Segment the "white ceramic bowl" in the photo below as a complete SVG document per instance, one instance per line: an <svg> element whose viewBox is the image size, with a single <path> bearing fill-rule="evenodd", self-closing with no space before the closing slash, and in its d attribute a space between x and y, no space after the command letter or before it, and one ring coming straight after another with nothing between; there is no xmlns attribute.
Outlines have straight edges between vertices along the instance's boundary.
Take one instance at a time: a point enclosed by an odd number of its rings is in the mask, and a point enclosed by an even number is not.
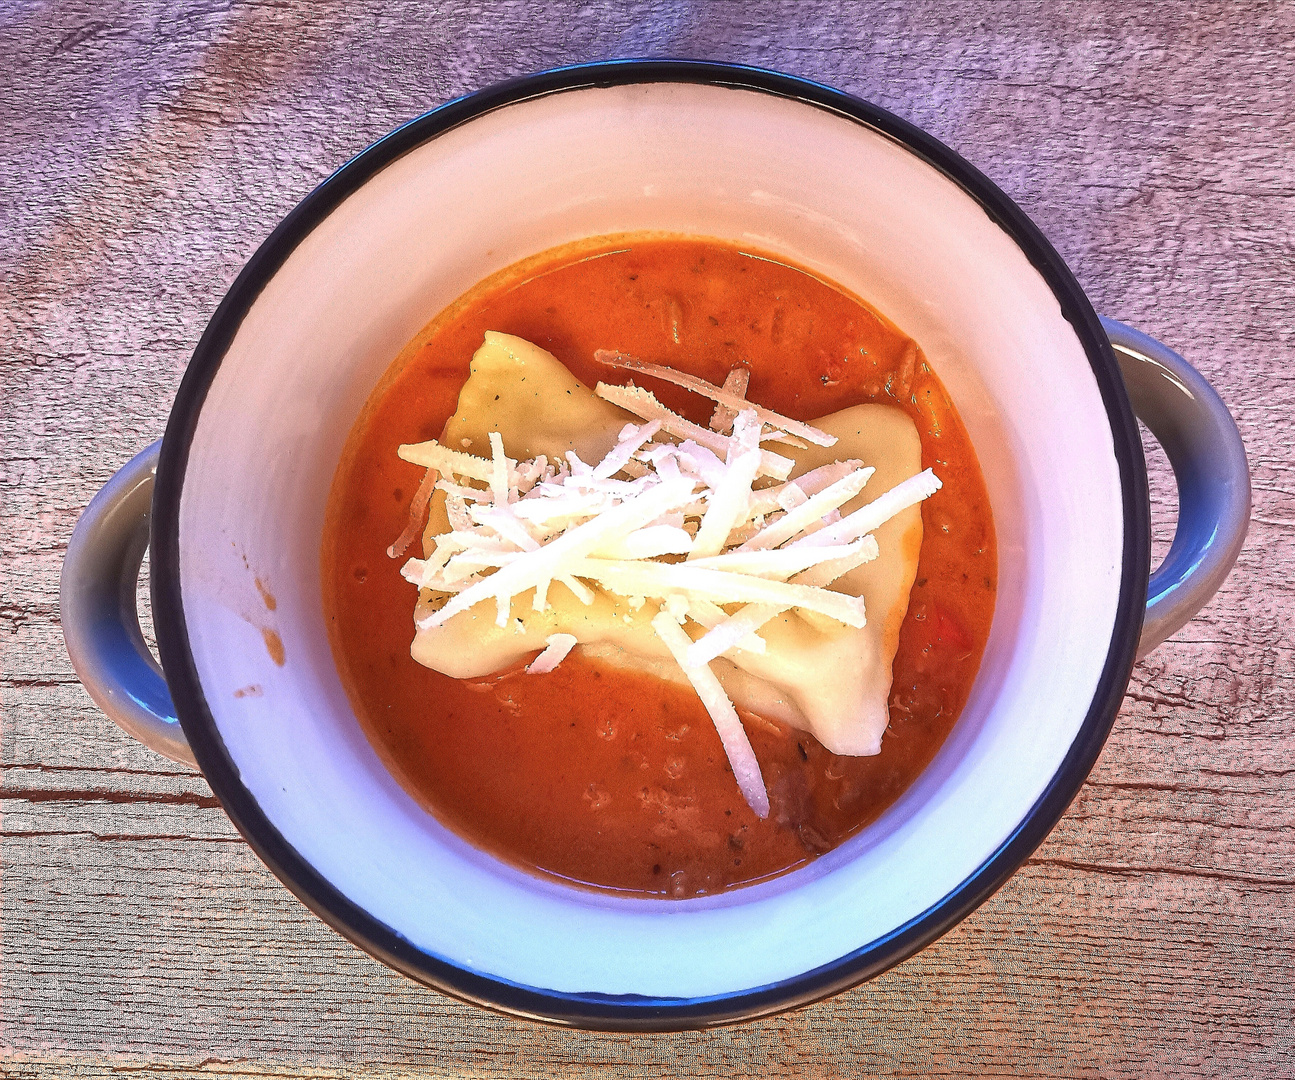
<svg viewBox="0 0 1295 1080"><path fill-rule="evenodd" d="M1104 328L1062 262L1024 215L980 174L928 136L861 101L788 77L724 66L645 61L545 73L454 102L400 129L350 162L295 209L251 261L215 314L182 383L161 450L152 521L154 618L165 678L183 729L163 749L183 758L185 738L228 814L261 857L308 906L354 942L410 976L472 1001L523 1015L585 1026L649 1030L719 1023L792 1007L869 978L930 942L995 890L1051 828L1087 774L1116 714L1138 646L1150 573L1145 472L1136 423ZM685 901L633 900L570 889L523 874L474 849L423 811L387 773L361 731L339 680L324 627L318 555L326 496L344 441L367 395L399 350L433 315L483 277L525 256L583 236L650 228L737 240L794 259L866 298L918 341L954 399L978 451L993 506L1000 553L998 606L980 674L961 719L927 771L874 825L802 870L728 894ZM166 721L165 692L136 671L129 696ZM88 683L108 677L69 632L69 644ZM282 638L283 664L266 648L265 630ZM272 612L262 603L257 578L278 600Z"/></svg>

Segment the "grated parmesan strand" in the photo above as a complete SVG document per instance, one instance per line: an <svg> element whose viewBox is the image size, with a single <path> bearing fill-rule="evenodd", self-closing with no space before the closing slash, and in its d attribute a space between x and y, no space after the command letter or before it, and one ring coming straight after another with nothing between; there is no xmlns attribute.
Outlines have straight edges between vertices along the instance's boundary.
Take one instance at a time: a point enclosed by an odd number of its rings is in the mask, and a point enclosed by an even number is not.
<svg viewBox="0 0 1295 1080"><path fill-rule="evenodd" d="M673 591L695 594L718 603L776 603L818 612L846 625L858 628L866 624L862 598L824 589L816 589L752 576L696 567L687 563L672 564L650 561L630 561L581 558L572 560L570 571L574 576L596 581L611 591L624 596L663 596ZM493 576L506 573L521 562L503 569ZM465 593L450 604L462 602Z"/></svg>
<svg viewBox="0 0 1295 1080"><path fill-rule="evenodd" d="M567 574L557 576L557 580L571 591L583 605L588 606L594 603L595 595L591 589L576 578Z"/></svg>
<svg viewBox="0 0 1295 1080"><path fill-rule="evenodd" d="M439 474L435 468L428 468L411 502L407 523L399 537L387 548L388 558L397 558L403 555L412 543L423 530L423 525L434 489L439 486L438 479Z"/></svg>
<svg viewBox="0 0 1295 1080"><path fill-rule="evenodd" d="M516 462L509 460L504 453L502 437L498 432L492 431L488 436L492 452L492 463L490 485L494 501L498 506L506 505L509 500L509 479L510 467L516 467Z"/></svg>
<svg viewBox="0 0 1295 1080"><path fill-rule="evenodd" d="M741 546L740 550L747 551L775 548L816 523L825 515L856 496L861 491L876 470L870 467L858 469L842 479L830 485L768 526Z"/></svg>
<svg viewBox="0 0 1295 1080"><path fill-rule="evenodd" d="M863 466L862 462L851 459L819 467L780 485L771 486L753 492L747 511L747 519L770 514L784 508L782 500L792 485L807 497L814 495Z"/></svg>
<svg viewBox="0 0 1295 1080"><path fill-rule="evenodd" d="M403 444L398 447L398 455L401 459L430 468L434 468L443 475L455 475L490 483L493 465L491 461L444 447L434 441L415 444Z"/></svg>
<svg viewBox="0 0 1295 1080"><path fill-rule="evenodd" d="M595 360L609 366L648 375L685 388L716 401L720 404L736 410L753 409L763 423L823 447L830 447L838 441L836 437L802 422L793 420L767 409L747 402L744 396L730 394L722 388L697 377L670 368L643 362L635 358L605 350L595 351Z"/></svg>
<svg viewBox="0 0 1295 1080"><path fill-rule="evenodd" d="M942 485L930 468L902 482L863 507L847 516L837 523L796 541L793 546L829 546L847 542L873 531L903 510L922 501L939 490Z"/></svg>
<svg viewBox="0 0 1295 1080"><path fill-rule="evenodd" d="M554 670L569 653L577 643L577 639L574 635L563 633L556 633L546 637L546 647L525 669L528 674L543 674Z"/></svg>
<svg viewBox="0 0 1295 1080"><path fill-rule="evenodd" d="M700 625L707 629L712 629L726 621L730 617L723 609L711 601L694 597L690 602L689 617ZM735 643L734 648L739 650L762 654L767 651L767 644L764 639L755 634L751 633ZM718 655L724 654L729 650L725 650Z"/></svg>
<svg viewBox="0 0 1295 1080"><path fill-rule="evenodd" d="M616 386L599 382L594 390L596 395L644 419L661 421L663 430L682 439L689 439L721 456L726 454L729 437L718 434L684 419L661 404L650 391L634 386ZM766 451L761 451L761 472L785 481L794 464L791 459Z"/></svg>
<svg viewBox="0 0 1295 1080"><path fill-rule="evenodd" d="M653 628L674 657L697 692L713 721L732 768L738 786L745 800L759 818L767 818L769 811L769 800L757 758L735 709L713 672L705 665L693 665L688 660L688 650L692 642L677 621L669 613L661 612L652 619Z"/></svg>
<svg viewBox="0 0 1295 1080"><path fill-rule="evenodd" d="M623 429L617 444L593 470L594 477L610 478L622 469L639 449L660 431L661 423L658 419L639 427L628 425Z"/></svg>
<svg viewBox="0 0 1295 1080"><path fill-rule="evenodd" d="M739 413L733 424L734 433L728 451L726 471L712 489L696 538L688 555L689 560L716 555L723 549L732 530L744 516L751 492L751 486L759 470L761 460L758 440L761 426L753 411L745 410Z"/></svg>
<svg viewBox="0 0 1295 1080"><path fill-rule="evenodd" d="M827 559L790 578L789 583L814 587L827 587L845 574L858 567L879 557L879 550L875 537L869 534L849 546L856 549L851 555L838 558ZM810 550L832 550L825 548L818 548Z"/></svg>
<svg viewBox="0 0 1295 1080"><path fill-rule="evenodd" d="M726 652L770 621L788 609L786 605L770 604L749 604L721 622L688 647L688 663L698 666L704 665Z"/></svg>
<svg viewBox="0 0 1295 1080"><path fill-rule="evenodd" d="M864 541L860 540L851 544L828 547L809 547L746 551L739 548L719 555L688 561L691 566L776 579L785 581L810 568L829 561L848 559L856 554Z"/></svg>
<svg viewBox="0 0 1295 1080"><path fill-rule="evenodd" d="M730 370L722 386L723 390L739 400L745 400L751 371L745 367L739 366ZM710 429L723 434L729 434L738 410L722 404L717 404L708 425Z"/></svg>
<svg viewBox="0 0 1295 1080"><path fill-rule="evenodd" d="M592 554L598 557L634 560L651 559L664 555L688 554L692 549L693 537L681 527L664 524L651 524L607 544L601 545Z"/></svg>

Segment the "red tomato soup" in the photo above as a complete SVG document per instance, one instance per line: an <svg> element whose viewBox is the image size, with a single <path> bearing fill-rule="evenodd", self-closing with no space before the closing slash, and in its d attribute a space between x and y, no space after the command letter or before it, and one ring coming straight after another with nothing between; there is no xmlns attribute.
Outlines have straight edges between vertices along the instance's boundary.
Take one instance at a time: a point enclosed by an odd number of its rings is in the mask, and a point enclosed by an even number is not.
<svg viewBox="0 0 1295 1080"><path fill-rule="evenodd" d="M488 278L432 321L402 352L371 397L351 434L331 491L322 555L325 610L338 667L367 738L403 787L438 819L477 846L529 872L630 894L681 897L718 892L788 872L831 849L872 821L913 782L942 744L967 699L990 631L998 575L995 536L985 485L972 445L953 405L915 343L857 297L793 265L719 241L649 235L600 238L545 253ZM464 682L422 667L410 658L416 591L385 551L404 527L424 470L397 458L397 446L439 437L487 329L517 335L550 351L589 387L623 374L594 363L597 349L619 350L721 383L735 365L750 368L749 399L803 421L868 401L897 405L913 418L921 436L922 466L934 468L944 487L922 505L924 532L916 577L893 668L889 724L877 757L835 757L807 733L748 713L741 714L769 790L771 814L757 819L738 789L712 721L691 688L589 661L577 650L548 675L512 673ZM652 385L664 404L705 425L711 405L676 387Z"/></svg>

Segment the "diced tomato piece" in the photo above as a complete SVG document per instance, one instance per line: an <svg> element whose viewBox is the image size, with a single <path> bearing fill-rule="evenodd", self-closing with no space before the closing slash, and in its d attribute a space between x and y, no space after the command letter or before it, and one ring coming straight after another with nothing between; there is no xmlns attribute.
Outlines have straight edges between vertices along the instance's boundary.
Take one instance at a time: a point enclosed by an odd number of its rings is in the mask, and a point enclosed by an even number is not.
<svg viewBox="0 0 1295 1080"><path fill-rule="evenodd" d="M964 627L944 608L936 604L929 604L928 615L933 643L946 645L955 649L962 650L970 647L971 641Z"/></svg>

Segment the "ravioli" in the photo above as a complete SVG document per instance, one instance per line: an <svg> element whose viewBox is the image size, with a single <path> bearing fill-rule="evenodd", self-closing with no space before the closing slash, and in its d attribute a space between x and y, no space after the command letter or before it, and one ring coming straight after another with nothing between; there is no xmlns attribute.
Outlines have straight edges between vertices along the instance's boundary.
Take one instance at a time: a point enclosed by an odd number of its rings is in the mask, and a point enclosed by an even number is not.
<svg viewBox="0 0 1295 1080"><path fill-rule="evenodd" d="M878 754L887 723L891 672L923 537L920 507L912 505L875 530L880 556L840 577L832 588L864 599L868 622L860 629L805 618L794 609L774 618L759 631L768 646L763 654L733 650L710 663L733 705L812 733L832 753L848 755ZM498 432L509 455L520 459L575 451L584 461L597 461L616 444L620 430L638 418L596 396L549 353L519 338L491 332L473 357L470 374L439 442L445 446L489 457L489 433ZM416 634L410 652L418 663L456 678L479 678L509 668L544 647L550 635L571 634L585 655L613 666L649 671L663 678L688 681L651 624L660 609L653 601L637 604L599 588L588 606L556 581L549 591L547 610L533 611L531 590L514 598L505 627L498 626L494 602L480 603ZM838 438L834 447L778 448L779 453L794 460L791 478L835 461L857 458L876 470L863 493L840 508L845 515L921 471L920 439L913 421L896 407L870 404L855 406L814 421L814 426ZM450 530L442 493L433 497L423 543L429 553L437 536ZM420 595L419 610L428 610L433 594Z"/></svg>

